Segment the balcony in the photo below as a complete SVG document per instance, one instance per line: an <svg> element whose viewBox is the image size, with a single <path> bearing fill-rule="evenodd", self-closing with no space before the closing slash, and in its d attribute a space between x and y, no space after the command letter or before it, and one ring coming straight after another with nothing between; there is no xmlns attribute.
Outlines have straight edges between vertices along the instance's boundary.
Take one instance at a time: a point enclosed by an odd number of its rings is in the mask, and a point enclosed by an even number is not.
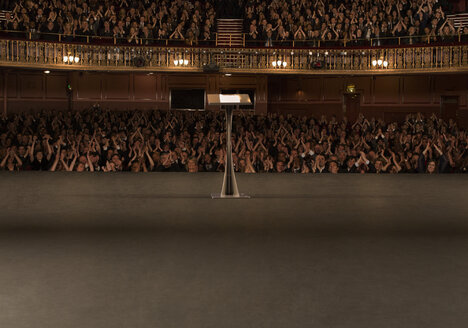
<svg viewBox="0 0 468 328"><path fill-rule="evenodd" d="M296 44L289 47L264 47L222 48L214 46L175 46L168 45L148 46L138 45L71 43L11 39L3 38L0 42L0 67L65 70L124 71L200 72L209 68L222 73L241 73L335 75L354 74L367 75L386 74L444 72L468 72L468 45L460 43L449 45L427 44L407 46L390 45L376 47L370 46L348 47L327 46L323 44L319 47L300 47Z"/></svg>

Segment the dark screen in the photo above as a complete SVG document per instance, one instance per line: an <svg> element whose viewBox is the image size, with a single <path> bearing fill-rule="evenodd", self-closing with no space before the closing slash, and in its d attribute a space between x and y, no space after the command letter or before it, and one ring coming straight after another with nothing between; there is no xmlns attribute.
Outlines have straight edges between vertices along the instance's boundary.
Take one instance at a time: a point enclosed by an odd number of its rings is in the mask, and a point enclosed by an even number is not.
<svg viewBox="0 0 468 328"><path fill-rule="evenodd" d="M205 89L171 89L171 109L205 109Z"/></svg>

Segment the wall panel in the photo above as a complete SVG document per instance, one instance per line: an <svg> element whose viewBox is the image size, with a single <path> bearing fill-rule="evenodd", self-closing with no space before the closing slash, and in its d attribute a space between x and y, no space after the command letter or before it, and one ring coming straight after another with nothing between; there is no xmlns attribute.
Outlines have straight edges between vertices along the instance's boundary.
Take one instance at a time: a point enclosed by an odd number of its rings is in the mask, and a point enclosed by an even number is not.
<svg viewBox="0 0 468 328"><path fill-rule="evenodd" d="M343 92L344 92L344 79L340 77L330 77L328 78L324 78L323 81L323 98L321 98L325 101L341 101Z"/></svg>
<svg viewBox="0 0 468 328"><path fill-rule="evenodd" d="M135 100L157 100L157 83L155 75L139 74L133 74L133 92Z"/></svg>
<svg viewBox="0 0 468 328"><path fill-rule="evenodd" d="M400 76L377 76L374 80L374 85L373 89L374 93L374 103L387 104L396 104L400 103Z"/></svg>
<svg viewBox="0 0 468 328"><path fill-rule="evenodd" d="M428 104L433 102L433 98L432 86L432 79L427 76L405 76L402 81L403 85L403 103L419 103L423 104L424 103Z"/></svg>
<svg viewBox="0 0 468 328"><path fill-rule="evenodd" d="M52 73L45 76L45 97L48 99L66 99L67 97L66 87L67 83L67 74L56 74Z"/></svg>
<svg viewBox="0 0 468 328"><path fill-rule="evenodd" d="M256 90L256 113L276 112L293 113L299 115L319 115L323 113L340 117L343 111L343 95L346 85L353 84L361 95L360 111L369 116L380 117L390 120L399 120L409 112L440 112L439 100L441 96L457 96L459 100L459 110L465 114L468 109L467 105L468 93L468 76L460 74L445 75L369 76L303 76L239 74L229 77L219 74L185 73L187 74L157 73L150 75L143 73L100 73L56 72L46 75L41 71L9 71L7 75L7 110L12 111L47 108L54 109L67 109L66 81L70 79L73 89L73 108L77 110L86 108L98 102L105 108L121 109L150 108L169 109L169 89L174 87L195 88L203 88L208 92L218 92L222 89L251 88Z"/></svg>
<svg viewBox="0 0 468 328"><path fill-rule="evenodd" d="M76 98L86 100L97 100L102 99L102 75L99 73L74 73L74 80L72 83L73 87L76 88Z"/></svg>
<svg viewBox="0 0 468 328"><path fill-rule="evenodd" d="M347 82L345 87L350 84L352 84L355 86L356 92L361 94L361 101L363 104L367 104L371 103L373 99L372 94L372 85L373 81L372 77L371 77L365 76L367 77L352 77L347 79Z"/></svg>
<svg viewBox="0 0 468 328"><path fill-rule="evenodd" d="M131 74L107 74L102 77L103 84L102 86L103 90L102 94L104 99L113 100L131 100L130 90L130 86Z"/></svg>
<svg viewBox="0 0 468 328"><path fill-rule="evenodd" d="M304 99L307 101L318 101L321 99L322 87L322 79L318 78L304 77L302 80L302 89L304 93Z"/></svg>
<svg viewBox="0 0 468 328"><path fill-rule="evenodd" d="M19 74L20 90L20 98L43 98L44 92L44 78L43 74Z"/></svg>

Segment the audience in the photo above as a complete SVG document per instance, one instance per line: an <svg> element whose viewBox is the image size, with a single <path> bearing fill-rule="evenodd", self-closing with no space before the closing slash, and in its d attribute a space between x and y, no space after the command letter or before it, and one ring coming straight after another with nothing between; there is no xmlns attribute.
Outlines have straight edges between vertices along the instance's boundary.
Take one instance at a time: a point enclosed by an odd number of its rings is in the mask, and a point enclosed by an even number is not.
<svg viewBox="0 0 468 328"><path fill-rule="evenodd" d="M308 45L317 45L319 41L323 45L341 45L344 41L348 45L360 45L369 44L366 40L374 39L372 45L398 44L398 37L401 37L400 43L404 44L425 43L429 40L449 43L457 41L458 34L468 34L468 27L460 28L456 30L452 21L447 18L441 1L433 0L345 0L336 1L316 0L268 1L260 0L247 0L245 5L244 22L248 40L254 43L269 45L272 39L283 43L287 41L301 41Z"/></svg>
<svg viewBox="0 0 468 328"><path fill-rule="evenodd" d="M82 112L42 112L14 114L2 118L0 122L0 169L10 171L94 171L113 172L118 171L147 172L151 171L166 172L224 172L225 156L225 145L224 116L223 112L107 111L97 106ZM409 114L403 124L385 123L381 120L367 119L360 115L355 122L339 121L333 116L329 121L324 115L319 119L272 114L257 116L242 113L235 116L233 124L233 159L236 172L250 173L265 172L316 173L468 173L468 137L466 131L457 127L453 120L446 122L434 115L427 119L420 114Z"/></svg>
<svg viewBox="0 0 468 328"><path fill-rule="evenodd" d="M165 0L156 2L129 0L110 0L103 2L92 0L34 0L21 0L15 3L11 14L7 13L2 29L13 31L12 36L19 37L21 32L27 32L36 38L38 31L42 39L51 41L58 40L57 33L62 35L65 41L86 41L98 37L117 38L120 43L149 45L158 44L158 40L178 40L186 44L192 45L215 39L214 34L216 30L216 11L224 12L229 8L235 14L237 8L242 8L247 44L253 45L272 46L276 44L287 44L294 40L308 46L316 46L320 43L325 46L342 45L369 45L372 38L372 45L405 44L426 43L430 41L452 43L458 40L459 34L464 42L468 33L468 26L456 29L453 22L446 17L447 5L443 1L431 0L344 0L337 1L317 0L294 0L290 1L276 0L228 0L220 2L213 1Z"/></svg>
<svg viewBox="0 0 468 328"><path fill-rule="evenodd" d="M191 44L195 44L200 40L211 40L216 27L214 1L163 0L159 2L127 0L111 0L103 2L91 0L78 1L68 0L63 1L35 0L21 0L16 3L11 14L7 13L2 29L36 33L39 30L42 39L52 41L58 41L57 33L63 35L66 41L86 41L90 38L99 37L118 38L120 43L153 45L158 40L173 39L178 40Z"/></svg>

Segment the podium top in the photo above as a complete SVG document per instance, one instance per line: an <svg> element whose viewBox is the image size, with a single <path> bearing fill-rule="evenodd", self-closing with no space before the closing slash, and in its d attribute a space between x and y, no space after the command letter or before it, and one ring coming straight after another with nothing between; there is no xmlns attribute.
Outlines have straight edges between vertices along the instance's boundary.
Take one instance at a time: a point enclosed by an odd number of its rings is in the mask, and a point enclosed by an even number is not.
<svg viewBox="0 0 468 328"><path fill-rule="evenodd" d="M248 94L209 94L207 95L208 99L208 104L211 105L250 105L252 104L250 98Z"/></svg>

